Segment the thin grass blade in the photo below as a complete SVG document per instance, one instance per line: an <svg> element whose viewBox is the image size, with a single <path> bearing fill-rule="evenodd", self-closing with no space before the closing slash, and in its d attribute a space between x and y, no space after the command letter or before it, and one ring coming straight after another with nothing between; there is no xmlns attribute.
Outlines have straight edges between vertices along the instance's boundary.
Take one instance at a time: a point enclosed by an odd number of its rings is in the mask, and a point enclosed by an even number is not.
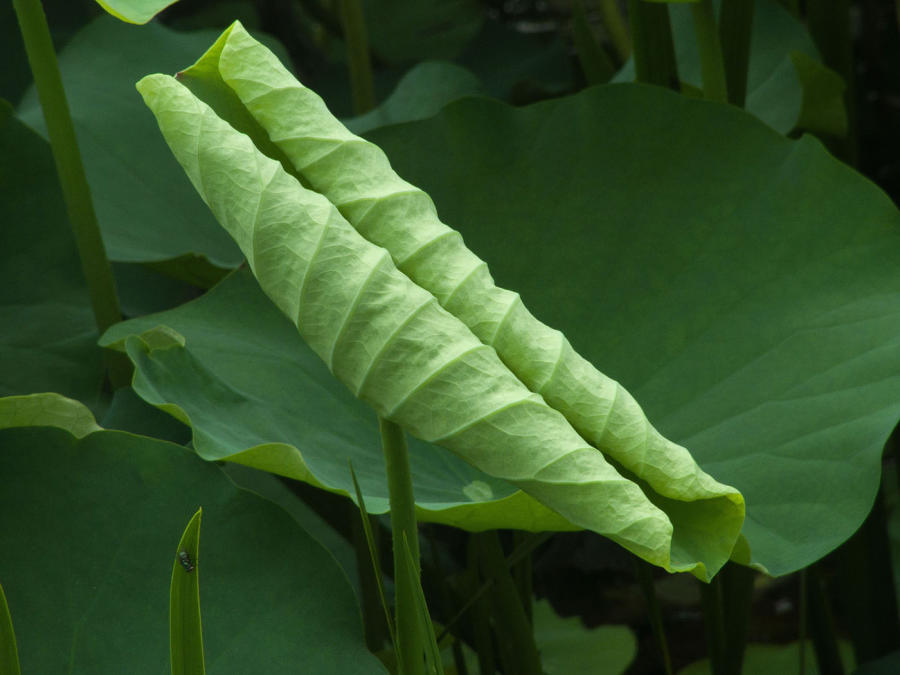
<svg viewBox="0 0 900 675"><path fill-rule="evenodd" d="M12 621L4 591L0 584L0 672L9 675L20 675L20 668L18 659L17 646Z"/></svg>
<svg viewBox="0 0 900 675"><path fill-rule="evenodd" d="M351 462L348 462L350 466L350 471L365 536L375 577L377 590L380 602L383 609L390 636L391 641L398 663L400 662L399 647L390 610L386 598L383 581L383 576L375 544L374 537L365 504L364 498Z"/></svg>

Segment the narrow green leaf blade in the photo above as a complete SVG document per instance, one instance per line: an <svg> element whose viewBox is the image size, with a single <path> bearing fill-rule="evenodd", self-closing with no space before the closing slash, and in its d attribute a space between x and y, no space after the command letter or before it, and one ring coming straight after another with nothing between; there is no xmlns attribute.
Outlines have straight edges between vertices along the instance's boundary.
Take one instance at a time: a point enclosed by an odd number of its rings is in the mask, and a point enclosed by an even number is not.
<svg viewBox="0 0 900 675"><path fill-rule="evenodd" d="M5 594L3 590L2 584L0 584L0 673L7 675L20 675L20 669L16 641L11 617Z"/></svg>
<svg viewBox="0 0 900 675"><path fill-rule="evenodd" d="M281 310L294 321L309 345L329 366L333 373L382 417L399 423L424 440L440 443L486 473L509 480L575 524L604 534L647 560L671 570L694 570L706 577L705 561L672 559L672 523L633 482L624 478L575 432L563 416L526 388L503 364L495 352L440 306L433 296L395 268L388 252L362 238L323 196L305 189L276 162L258 151L247 136L238 133L172 77L152 74L137 85L181 165L217 218L242 249L262 287Z"/></svg>
<svg viewBox="0 0 900 675"><path fill-rule="evenodd" d="M374 573L379 600L383 610L391 641L396 657L397 662L402 662L399 654L396 634L392 617L387 603L379 557L376 548L370 521L361 489L351 462L350 471L365 537Z"/></svg>
<svg viewBox="0 0 900 675"><path fill-rule="evenodd" d="M420 621L419 631L424 638L425 648L425 658L426 672L430 674L443 675L443 663L437 642L436 635L422 586L420 577L417 572L418 566L410 549L409 541L404 531L403 535L402 548L405 554L405 562L402 569L413 592L413 597L416 611Z"/></svg>
<svg viewBox="0 0 900 675"><path fill-rule="evenodd" d="M173 566L170 590L170 647L172 675L201 675L205 672L199 592L199 535L202 513L202 507L194 515L189 522L180 540Z"/></svg>

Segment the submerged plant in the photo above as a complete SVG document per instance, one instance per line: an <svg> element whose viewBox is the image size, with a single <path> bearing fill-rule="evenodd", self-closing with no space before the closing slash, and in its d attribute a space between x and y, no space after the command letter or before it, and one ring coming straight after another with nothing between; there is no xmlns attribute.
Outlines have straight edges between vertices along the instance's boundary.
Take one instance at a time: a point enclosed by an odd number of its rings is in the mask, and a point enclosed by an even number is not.
<svg viewBox="0 0 900 675"><path fill-rule="evenodd" d="M439 221L429 196L396 176L380 148L350 133L327 110L319 97L294 79L276 57L235 23L196 64L175 78L152 74L137 84L173 152L213 213L242 249L263 290L290 319L334 374L382 417L398 423L420 438L446 447L486 473L508 480L579 526L604 534L647 560L672 571L689 571L707 579L729 559L742 526L744 506L740 493L703 473L686 450L658 434L629 393L576 353L563 335L534 319L517 294L495 286L485 263L465 247L459 234Z"/></svg>

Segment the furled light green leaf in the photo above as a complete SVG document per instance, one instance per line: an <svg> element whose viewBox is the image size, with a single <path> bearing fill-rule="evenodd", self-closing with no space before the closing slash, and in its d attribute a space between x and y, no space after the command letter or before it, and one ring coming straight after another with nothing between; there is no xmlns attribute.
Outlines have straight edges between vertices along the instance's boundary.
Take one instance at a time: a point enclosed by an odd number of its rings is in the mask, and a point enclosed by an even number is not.
<svg viewBox="0 0 900 675"><path fill-rule="evenodd" d="M167 7L173 4L178 0L96 0L99 5L111 15L125 22L139 24L144 24L151 20L154 16Z"/></svg>
<svg viewBox="0 0 900 675"><path fill-rule="evenodd" d="M563 334L544 325L527 310L518 295L495 286L485 263L465 247L459 234L440 222L429 195L400 179L379 147L352 134L331 114L317 94L302 86L270 52L235 22L198 63L185 71L185 81L202 95L215 88L219 93L214 102L228 98L230 105L219 110L233 115L235 96L287 158L301 178L331 201L365 238L388 250L400 270L437 298L441 305L467 325L483 343L492 346L515 375L556 409L589 441L639 479L651 500L665 510L674 524L676 544L698 559L724 561L730 553L743 521L744 503L736 489L720 484L699 468L686 449L664 438L654 429L629 393L575 352ZM246 129L247 119L241 114L239 121ZM254 139L264 135L250 129Z"/></svg>
<svg viewBox="0 0 900 675"><path fill-rule="evenodd" d="M263 289L287 316L292 318L311 347L358 397L372 405L380 416L398 422L422 439L442 444L487 473L509 480L577 525L603 533L644 558L672 570L694 570L703 578L726 560L734 542L717 533L727 550L698 559L673 547L671 521L647 499L636 484L624 478L575 432L562 415L529 390L505 367L491 347L483 343L424 290L395 268L389 253L361 237L326 198L304 188L275 161L267 157L174 79L163 74L145 77L138 86L175 155L209 207L245 253Z"/></svg>

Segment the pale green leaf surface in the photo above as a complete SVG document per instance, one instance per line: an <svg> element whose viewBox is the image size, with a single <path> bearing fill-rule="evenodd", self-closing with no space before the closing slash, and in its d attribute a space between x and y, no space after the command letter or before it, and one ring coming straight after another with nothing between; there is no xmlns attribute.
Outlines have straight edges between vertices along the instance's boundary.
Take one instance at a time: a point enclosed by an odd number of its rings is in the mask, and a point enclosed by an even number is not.
<svg viewBox="0 0 900 675"><path fill-rule="evenodd" d="M295 328L262 293L249 271L243 270L232 275L202 297L176 309L114 325L102 338L102 344L127 349L136 367L134 389L145 400L193 426L193 446L204 459L232 461L296 479L345 495L354 493L346 462L350 458L359 478L370 513L385 513L390 508L376 416L331 375L324 363L310 350ZM483 473L445 450L410 438L410 458L419 520L450 524L475 531L499 527L538 530L572 529L568 522L506 482Z"/></svg>
<svg viewBox="0 0 900 675"><path fill-rule="evenodd" d="M99 5L111 15L125 22L137 24L145 24L161 11L178 0L96 0Z"/></svg>
<svg viewBox="0 0 900 675"><path fill-rule="evenodd" d="M100 431L78 440L63 430L49 428L0 429L0 574L14 620L23 673L44 673L157 675L169 672L168 593L178 534L198 507L203 506L202 604L207 671L239 675L250 673L296 673L299 662L308 672L362 675L386 672L365 646L358 604L344 575L331 556L276 505L234 485L215 465L203 461L179 446L122 432Z"/></svg>
<svg viewBox="0 0 900 675"><path fill-rule="evenodd" d="M702 577L726 560L733 544L724 533L716 544L728 546L723 556L694 556L673 545L671 521L571 428L562 415L529 390L503 365L496 353L437 303L436 299L395 268L387 251L362 238L327 199L304 188L277 163L259 152L247 136L238 133L173 78L157 74L143 79L138 86L179 162L218 219L242 248L263 289L287 316L292 318L306 341L340 380L382 417L395 421L423 440L440 443L486 473L509 480L575 524L604 534L642 557L671 570L695 570Z"/></svg>
<svg viewBox="0 0 900 675"><path fill-rule="evenodd" d="M582 436L648 485L675 525L675 546L690 550L697 560L711 561L714 570L728 559L743 520L743 500L736 490L717 482L698 467L686 450L662 437L647 420L636 401L617 383L609 379L574 351L565 336L534 319L517 294L495 286L485 263L464 246L460 236L440 221L429 196L396 176L382 150L351 133L329 113L321 99L294 79L277 58L235 22L185 76L212 84L227 85L290 161L301 178L328 198L365 238L387 249L400 270L438 299L443 306L463 322L486 344L492 346L518 378L563 414ZM203 77L213 70L217 77Z"/></svg>

